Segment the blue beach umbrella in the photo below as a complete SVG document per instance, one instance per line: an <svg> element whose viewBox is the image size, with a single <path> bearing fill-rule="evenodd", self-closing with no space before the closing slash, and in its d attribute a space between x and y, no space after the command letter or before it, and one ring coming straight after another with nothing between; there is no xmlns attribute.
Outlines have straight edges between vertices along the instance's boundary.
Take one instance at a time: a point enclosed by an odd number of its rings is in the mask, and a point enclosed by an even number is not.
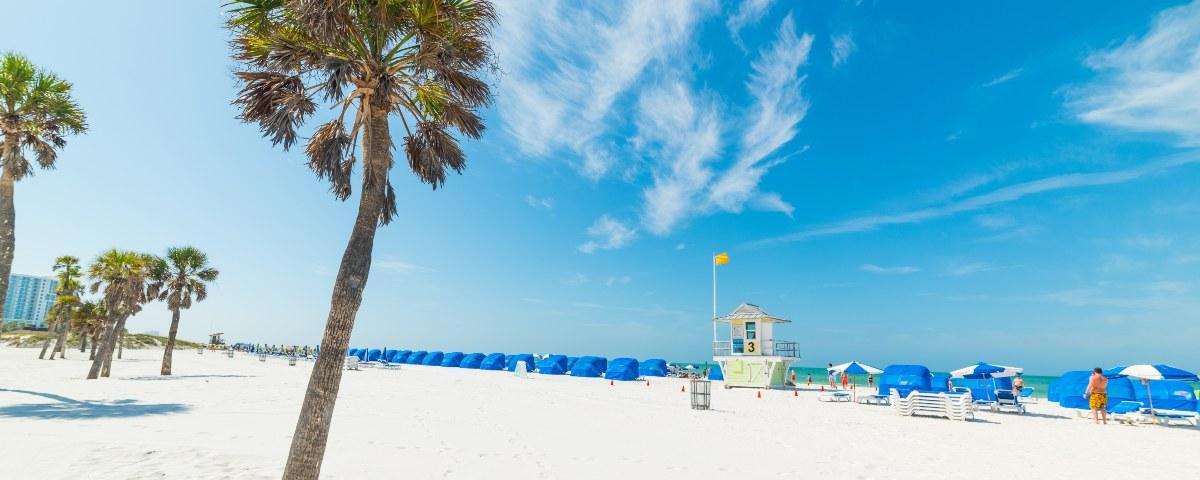
<svg viewBox="0 0 1200 480"><path fill-rule="evenodd" d="M992 378L992 391L996 390L994 378L1001 377L1010 377L1022 372L1022 368L991 364L984 362L979 362L975 364L949 372L952 378L983 379L988 378ZM984 400L990 398L989 394Z"/></svg>
<svg viewBox="0 0 1200 480"><path fill-rule="evenodd" d="M1200 380L1197 374L1164 364L1139 364L1135 365L1115 367L1102 373L1107 377L1118 377L1123 376L1141 379L1146 388L1150 411L1154 410L1152 397L1149 384L1149 380L1167 380L1196 381Z"/></svg>
<svg viewBox="0 0 1200 480"><path fill-rule="evenodd" d="M854 375L865 374L874 375L883 373L881 370L871 366L854 361L827 368L828 371L852 376L852 384Z"/></svg>

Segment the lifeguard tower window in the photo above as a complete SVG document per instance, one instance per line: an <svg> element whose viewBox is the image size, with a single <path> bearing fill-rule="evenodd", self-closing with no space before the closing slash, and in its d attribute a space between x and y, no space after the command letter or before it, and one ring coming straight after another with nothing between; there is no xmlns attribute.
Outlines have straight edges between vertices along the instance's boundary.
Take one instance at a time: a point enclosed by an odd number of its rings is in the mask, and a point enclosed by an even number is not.
<svg viewBox="0 0 1200 480"><path fill-rule="evenodd" d="M746 339L751 340L756 340L756 326L755 322L746 322L745 331Z"/></svg>
<svg viewBox="0 0 1200 480"><path fill-rule="evenodd" d="M732 353L739 354L744 353L744 340L740 338L732 338Z"/></svg>

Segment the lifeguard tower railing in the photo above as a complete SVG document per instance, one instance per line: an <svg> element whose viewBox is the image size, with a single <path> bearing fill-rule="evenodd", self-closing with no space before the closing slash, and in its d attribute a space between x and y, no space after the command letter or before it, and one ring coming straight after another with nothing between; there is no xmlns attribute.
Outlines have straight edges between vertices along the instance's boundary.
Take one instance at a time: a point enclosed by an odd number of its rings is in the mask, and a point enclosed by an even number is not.
<svg viewBox="0 0 1200 480"><path fill-rule="evenodd" d="M793 341L773 340L764 340L761 346L761 356L777 356L793 358L800 358L799 354L798 343ZM747 355L744 352L732 353L732 341L715 341L713 344L713 356Z"/></svg>

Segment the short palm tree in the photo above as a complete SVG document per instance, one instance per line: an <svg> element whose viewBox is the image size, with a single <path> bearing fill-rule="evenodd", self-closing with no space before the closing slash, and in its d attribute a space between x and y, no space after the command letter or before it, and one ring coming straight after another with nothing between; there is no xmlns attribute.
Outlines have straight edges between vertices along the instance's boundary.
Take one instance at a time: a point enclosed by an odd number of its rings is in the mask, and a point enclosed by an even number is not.
<svg viewBox="0 0 1200 480"><path fill-rule="evenodd" d="M495 62L487 39L497 17L490 0L234 0L229 4L234 58L243 63L236 75L244 85L234 103L241 109L240 120L257 124L273 144L289 149L299 137L297 130L315 112L321 100L333 108L332 119L314 129L305 148L309 166L318 177L330 181L332 193L341 201L352 195L352 173L361 145L361 181L357 216L336 277L320 354L312 372L282 478L289 479L317 479L340 382L342 362L368 277L377 226L388 224L398 212L391 179L393 141L389 124L396 118L403 128L403 151L412 174L435 189L443 184L449 171L461 172L466 160L454 132L477 139L485 127L477 112L491 101L490 86L480 78Z"/></svg>
<svg viewBox="0 0 1200 480"><path fill-rule="evenodd" d="M47 71L39 69L23 56L12 52L0 55L0 168L0 243L0 317L2 319L15 247L15 224L14 183L34 173L29 157L30 153L37 164L44 169L54 168L59 150L66 146L66 136L85 132L87 128L85 114L72 97L72 84Z"/></svg>
<svg viewBox="0 0 1200 480"><path fill-rule="evenodd" d="M82 293L80 261L76 256L66 255L57 258L52 268L57 274L59 285L57 292L56 305L58 309L58 313L62 318L57 341L49 359L54 359L54 352L58 352L61 358L65 358L65 354L68 336L73 319L72 315L77 309L80 303L79 295Z"/></svg>
<svg viewBox="0 0 1200 480"><path fill-rule="evenodd" d="M86 301L81 304L75 313L77 321L72 323L76 328L77 334L81 337L80 353L86 350L89 339L91 342L91 348L89 360L94 360L100 335L107 317L107 312L104 306L104 302L102 301Z"/></svg>
<svg viewBox="0 0 1200 480"><path fill-rule="evenodd" d="M127 319L141 310L143 304L151 300L147 287L153 266L157 261L156 257L136 252L113 249L100 254L88 268L88 276L91 281L90 289L93 294L103 291L103 297L106 308L106 318L102 331L103 337L87 378L95 379L101 376L109 376L112 358L118 336L123 330Z"/></svg>
<svg viewBox="0 0 1200 480"><path fill-rule="evenodd" d="M171 375L173 350L176 340L181 310L190 308L194 298L195 302L204 301L207 296L207 283L216 280L219 274L218 270L209 266L207 255L195 247L174 247L167 250L166 258L158 259L152 271L151 292L158 300L165 301L172 314L172 318L161 368L161 375Z"/></svg>

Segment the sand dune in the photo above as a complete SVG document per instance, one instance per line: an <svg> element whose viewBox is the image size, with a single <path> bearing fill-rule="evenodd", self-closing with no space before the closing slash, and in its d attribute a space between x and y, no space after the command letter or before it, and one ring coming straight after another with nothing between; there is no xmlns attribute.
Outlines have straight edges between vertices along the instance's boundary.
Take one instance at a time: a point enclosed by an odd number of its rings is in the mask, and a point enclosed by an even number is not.
<svg viewBox="0 0 1200 480"><path fill-rule="evenodd" d="M400 371L373 369L347 373L342 384L322 478L452 478L631 479L790 478L903 479L1013 476L1017 478L1132 478L1149 473L1170 478L1194 478L1200 467L1195 450L1200 428L1095 426L1052 404L1033 405L1029 416L981 412L973 423L897 416L889 408L816 402L817 392L767 392L758 400L753 390L714 390L713 412L691 411L678 379L610 384L604 380L538 376L523 381L506 373L407 365ZM31 349L0 348L0 461L9 479L279 478L309 372L308 363L290 367L278 358L264 363L244 354L235 358L182 351L176 354L174 378L158 377L159 350L126 351L127 359L115 363L113 379L83 381L88 363L77 352L65 361L39 361Z"/></svg>

